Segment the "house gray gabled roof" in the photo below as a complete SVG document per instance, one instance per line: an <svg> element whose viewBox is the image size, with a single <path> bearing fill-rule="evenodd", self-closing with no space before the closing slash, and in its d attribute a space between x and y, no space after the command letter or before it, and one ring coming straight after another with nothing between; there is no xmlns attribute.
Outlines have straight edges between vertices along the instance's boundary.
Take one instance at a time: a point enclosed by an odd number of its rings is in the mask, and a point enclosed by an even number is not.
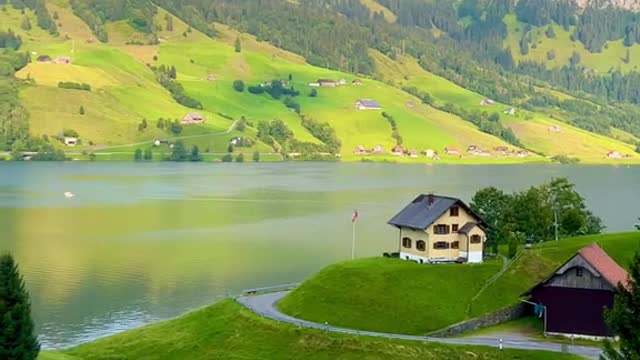
<svg viewBox="0 0 640 360"><path fill-rule="evenodd" d="M418 230L424 230L432 224L454 205L460 206L476 218L477 223L473 223L481 226L486 227L482 219L474 212L461 200L457 198L433 195L422 194L415 199L389 221L388 224L398 227L403 227ZM432 203L428 203L431 196Z"/></svg>
<svg viewBox="0 0 640 360"><path fill-rule="evenodd" d="M363 106L373 108L381 108L381 106L376 100L368 99L362 99L358 100Z"/></svg>

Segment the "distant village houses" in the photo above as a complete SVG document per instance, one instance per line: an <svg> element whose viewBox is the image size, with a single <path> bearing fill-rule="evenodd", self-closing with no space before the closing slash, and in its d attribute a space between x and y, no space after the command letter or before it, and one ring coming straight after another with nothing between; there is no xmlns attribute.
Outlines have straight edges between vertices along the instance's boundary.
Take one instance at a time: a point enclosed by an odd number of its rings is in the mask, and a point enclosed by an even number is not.
<svg viewBox="0 0 640 360"><path fill-rule="evenodd" d="M205 122L205 118L200 114L198 113L192 112L187 114L181 119L181 124L186 125L200 124Z"/></svg>
<svg viewBox="0 0 640 360"><path fill-rule="evenodd" d="M421 263L448 262L460 262L479 263L483 261L487 227L483 220L475 213L461 200L456 198L430 194L418 196L387 223L399 229L399 238L400 258Z"/></svg>
<svg viewBox="0 0 640 360"><path fill-rule="evenodd" d="M417 150L413 149L410 149L408 153L409 157L414 158L418 158L418 154Z"/></svg>
<svg viewBox="0 0 640 360"><path fill-rule="evenodd" d="M484 99L480 101L480 105L483 106L491 106L495 104L495 102L493 100L489 99Z"/></svg>
<svg viewBox="0 0 640 360"><path fill-rule="evenodd" d="M452 147L446 147L444 150L445 154L450 155L461 155L461 153L459 149Z"/></svg>
<svg viewBox="0 0 640 360"><path fill-rule="evenodd" d="M361 100L357 100L355 104L355 108L359 110L380 110L383 108L382 107L377 101L369 99L359 99Z"/></svg>
<svg viewBox="0 0 640 360"><path fill-rule="evenodd" d="M338 82L334 80L328 79L320 79L317 81L317 85L318 83L320 87L336 87L338 86Z"/></svg>
<svg viewBox="0 0 640 360"><path fill-rule="evenodd" d="M392 149L392 154L398 156L403 156L404 154L404 149L399 145L395 145Z"/></svg>
<svg viewBox="0 0 640 360"><path fill-rule="evenodd" d="M516 113L516 109L514 108L509 108L509 109L504 111L504 114L511 115L515 115Z"/></svg>
<svg viewBox="0 0 640 360"><path fill-rule="evenodd" d="M385 151L383 146L378 144L373 148L372 153L377 154L383 154Z"/></svg>
<svg viewBox="0 0 640 360"><path fill-rule="evenodd" d="M58 57L53 61L57 64L71 64L72 61L70 57L62 56L60 57Z"/></svg>
<svg viewBox="0 0 640 360"><path fill-rule="evenodd" d="M364 146L360 145L354 149L354 154L359 155L369 155L369 152Z"/></svg>

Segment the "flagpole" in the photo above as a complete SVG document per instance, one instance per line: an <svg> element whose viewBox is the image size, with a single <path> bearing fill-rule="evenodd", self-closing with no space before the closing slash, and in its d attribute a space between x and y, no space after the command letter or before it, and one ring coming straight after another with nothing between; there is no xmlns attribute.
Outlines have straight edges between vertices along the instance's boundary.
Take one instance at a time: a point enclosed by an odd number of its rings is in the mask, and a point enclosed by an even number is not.
<svg viewBox="0 0 640 360"><path fill-rule="evenodd" d="M352 224L352 240L351 259L354 260L355 258L355 253L356 235L356 221L353 221Z"/></svg>

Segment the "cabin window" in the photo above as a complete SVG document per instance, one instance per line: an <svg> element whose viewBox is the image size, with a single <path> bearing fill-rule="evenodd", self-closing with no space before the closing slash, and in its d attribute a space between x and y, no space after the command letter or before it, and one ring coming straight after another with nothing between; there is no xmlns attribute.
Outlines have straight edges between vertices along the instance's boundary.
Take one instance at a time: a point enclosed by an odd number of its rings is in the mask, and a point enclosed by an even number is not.
<svg viewBox="0 0 640 360"><path fill-rule="evenodd" d="M405 236L402 240L402 246L405 248L411 248L412 244L412 240L410 238L406 237Z"/></svg>
<svg viewBox="0 0 640 360"><path fill-rule="evenodd" d="M448 242L435 242L434 245L434 249L439 250L444 250L449 249L450 246Z"/></svg>
<svg viewBox="0 0 640 360"><path fill-rule="evenodd" d="M454 217L458 217L459 215L459 207L455 206L451 208L450 209L450 216Z"/></svg>
<svg viewBox="0 0 640 360"><path fill-rule="evenodd" d="M451 231L453 232L457 232L459 229L459 224L453 224L451 227Z"/></svg>
<svg viewBox="0 0 640 360"><path fill-rule="evenodd" d="M583 268L579 267L577 267L576 270L576 276L578 277L582 277L583 275Z"/></svg>
<svg viewBox="0 0 640 360"><path fill-rule="evenodd" d="M459 249L459 241L455 241L451 243L451 248L454 249Z"/></svg>
<svg viewBox="0 0 640 360"><path fill-rule="evenodd" d="M421 240L419 240L416 242L416 246L417 250L422 251L426 251L426 245L425 241Z"/></svg>
<svg viewBox="0 0 640 360"><path fill-rule="evenodd" d="M470 239L470 243L473 244L478 244L482 242L481 236L479 235L472 235Z"/></svg>
<svg viewBox="0 0 640 360"><path fill-rule="evenodd" d="M436 234L443 235L449 234L450 230L450 228L448 225L440 224L439 225L435 225L434 229L434 233Z"/></svg>

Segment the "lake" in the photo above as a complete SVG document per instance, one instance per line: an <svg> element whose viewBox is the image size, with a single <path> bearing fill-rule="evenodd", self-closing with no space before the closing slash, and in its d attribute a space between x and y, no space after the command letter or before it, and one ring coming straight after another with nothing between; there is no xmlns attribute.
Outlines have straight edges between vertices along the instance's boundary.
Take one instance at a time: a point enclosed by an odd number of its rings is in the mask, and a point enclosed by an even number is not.
<svg viewBox="0 0 640 360"><path fill-rule="evenodd" d="M352 232L351 217L354 207L359 210L356 253L358 257L378 256L397 247L396 232L385 222L419 193L433 192L458 196L468 201L477 189L491 185L510 191L521 189L561 176L570 178L611 232L632 230L640 211L637 205L640 198L640 167L532 165L505 166L436 166L357 163L353 164L325 163L197 164L154 163L6 163L0 163L0 252L10 251L18 260L32 297L34 317L43 347L49 349L62 348L169 317L212 303L229 293L238 294L242 289L298 282L329 264L349 258ZM68 190L76 195L71 200L64 197Z"/></svg>

